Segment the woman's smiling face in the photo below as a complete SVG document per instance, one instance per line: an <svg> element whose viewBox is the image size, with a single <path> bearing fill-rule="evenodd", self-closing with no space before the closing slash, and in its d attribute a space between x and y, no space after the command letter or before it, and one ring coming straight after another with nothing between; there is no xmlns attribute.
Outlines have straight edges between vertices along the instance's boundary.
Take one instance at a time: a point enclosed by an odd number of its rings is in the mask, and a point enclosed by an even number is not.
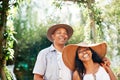
<svg viewBox="0 0 120 80"><path fill-rule="evenodd" d="M87 61L92 59L92 54L89 48L87 47L78 47L77 54L78 52L78 57L82 62Z"/></svg>

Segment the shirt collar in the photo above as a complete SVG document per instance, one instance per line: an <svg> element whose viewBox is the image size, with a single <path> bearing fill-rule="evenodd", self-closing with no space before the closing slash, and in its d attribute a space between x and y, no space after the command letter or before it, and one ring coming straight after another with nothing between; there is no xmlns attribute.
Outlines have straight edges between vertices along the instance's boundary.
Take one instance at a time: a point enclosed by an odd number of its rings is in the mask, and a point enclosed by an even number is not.
<svg viewBox="0 0 120 80"><path fill-rule="evenodd" d="M56 51L55 46L54 48L53 44L51 44L50 49L51 53L52 51Z"/></svg>

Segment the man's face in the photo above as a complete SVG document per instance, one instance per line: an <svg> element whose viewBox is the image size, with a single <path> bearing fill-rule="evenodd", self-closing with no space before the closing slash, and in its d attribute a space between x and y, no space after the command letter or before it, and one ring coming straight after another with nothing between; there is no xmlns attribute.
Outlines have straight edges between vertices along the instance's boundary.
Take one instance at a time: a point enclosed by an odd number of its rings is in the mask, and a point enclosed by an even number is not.
<svg viewBox="0 0 120 80"><path fill-rule="evenodd" d="M53 42L56 44L60 44L64 45L68 40L68 34L66 30L67 29L61 28L60 28L56 29L56 31L52 34Z"/></svg>

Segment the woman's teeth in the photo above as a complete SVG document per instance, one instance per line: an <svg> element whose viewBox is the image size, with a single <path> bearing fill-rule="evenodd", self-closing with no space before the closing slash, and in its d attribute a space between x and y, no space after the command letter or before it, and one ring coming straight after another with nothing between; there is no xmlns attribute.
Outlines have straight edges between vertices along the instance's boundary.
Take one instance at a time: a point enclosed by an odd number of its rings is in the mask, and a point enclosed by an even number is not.
<svg viewBox="0 0 120 80"><path fill-rule="evenodd" d="M86 54L82 57L87 58L88 56L88 54Z"/></svg>

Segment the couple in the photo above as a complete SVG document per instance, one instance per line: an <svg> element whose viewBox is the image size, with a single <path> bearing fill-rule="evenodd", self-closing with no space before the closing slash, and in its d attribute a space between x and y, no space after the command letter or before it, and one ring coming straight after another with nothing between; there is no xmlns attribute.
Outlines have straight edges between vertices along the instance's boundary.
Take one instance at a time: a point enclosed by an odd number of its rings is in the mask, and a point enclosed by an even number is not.
<svg viewBox="0 0 120 80"><path fill-rule="evenodd" d="M48 29L47 36L47 38L53 43L51 46L40 51L37 57L33 72L34 76L34 80L116 80L116 79L113 73L110 68L109 63L109 62L106 57L105 59L106 49L107 48L106 43L102 43L90 45L82 44L71 44L65 47L65 43L69 40L73 33L73 31L72 27L66 24L57 24L52 26Z"/></svg>

